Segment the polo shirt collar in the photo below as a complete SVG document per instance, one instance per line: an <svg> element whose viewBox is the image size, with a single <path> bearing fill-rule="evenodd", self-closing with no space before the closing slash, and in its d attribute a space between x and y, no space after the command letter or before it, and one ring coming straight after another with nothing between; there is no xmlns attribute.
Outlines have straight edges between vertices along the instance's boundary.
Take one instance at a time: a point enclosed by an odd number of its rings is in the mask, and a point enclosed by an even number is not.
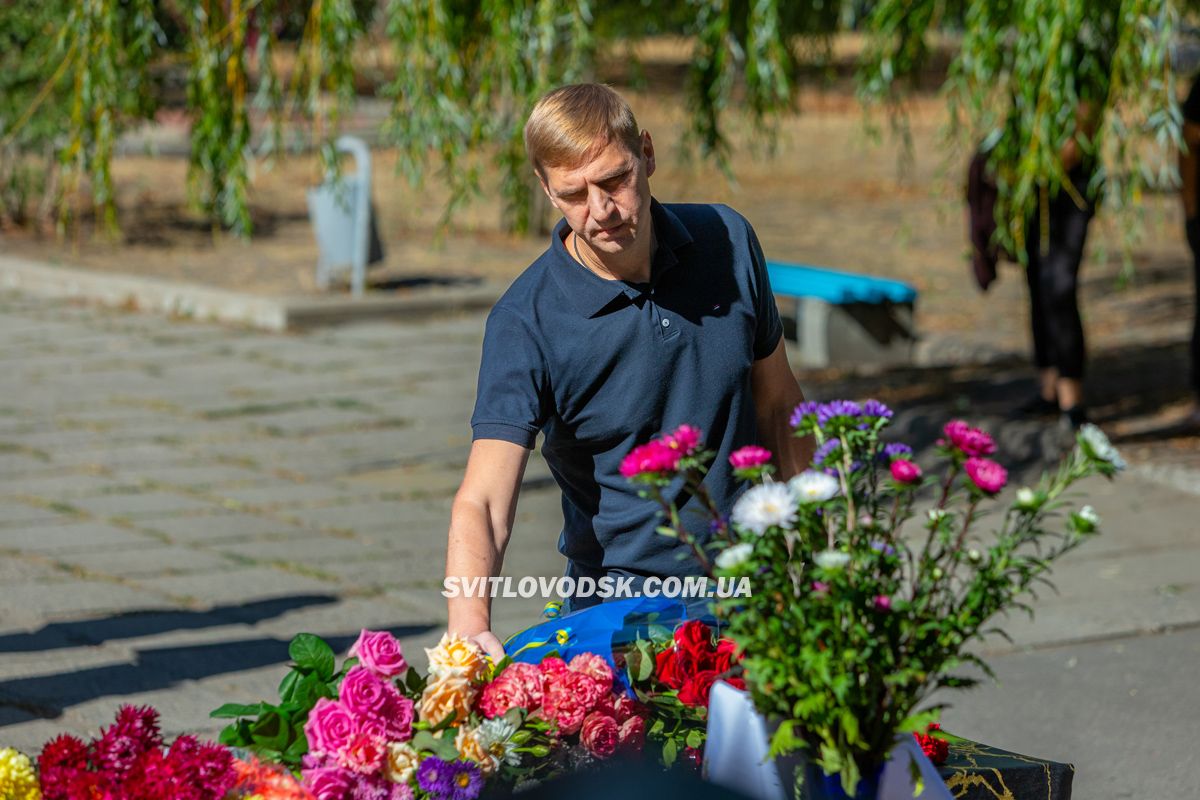
<svg viewBox="0 0 1200 800"><path fill-rule="evenodd" d="M579 263L565 245L565 235L569 232L564 218L556 225L551 238L551 250L554 255L551 272L570 303L581 316L590 318L598 315L624 296L626 302L634 300L643 293L642 289L624 281L603 279ZM652 266L651 286L655 285L665 272L679 263L678 250L693 242L690 233L674 213L652 198L651 203L651 217L654 232L658 245Z"/></svg>

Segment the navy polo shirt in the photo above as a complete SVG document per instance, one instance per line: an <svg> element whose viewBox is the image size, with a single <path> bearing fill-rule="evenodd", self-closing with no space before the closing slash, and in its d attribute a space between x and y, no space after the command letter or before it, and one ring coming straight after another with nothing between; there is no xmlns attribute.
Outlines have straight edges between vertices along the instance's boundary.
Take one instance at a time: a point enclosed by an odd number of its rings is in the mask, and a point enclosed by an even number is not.
<svg viewBox="0 0 1200 800"><path fill-rule="evenodd" d="M472 426L474 439L499 439L532 449L538 432L544 433L543 455L561 489L564 519L559 548L581 575L616 570L645 575L692 575L701 572L688 546L655 530L662 522L657 503L638 496L637 488L619 474L619 465L630 449L686 422L702 430L706 447L718 454L704 483L720 508L727 513L741 488L727 463L730 452L757 440L755 409L751 389L751 364L773 352L783 334L761 248L749 223L730 208L721 205L661 204L654 200L651 211L657 246L648 285L603 279L576 261L563 244L569 230L564 219L555 227L549 248L509 288L488 316ZM678 480L665 494L680 503L683 524L702 539L708 537L708 521L697 499L684 495Z"/></svg>

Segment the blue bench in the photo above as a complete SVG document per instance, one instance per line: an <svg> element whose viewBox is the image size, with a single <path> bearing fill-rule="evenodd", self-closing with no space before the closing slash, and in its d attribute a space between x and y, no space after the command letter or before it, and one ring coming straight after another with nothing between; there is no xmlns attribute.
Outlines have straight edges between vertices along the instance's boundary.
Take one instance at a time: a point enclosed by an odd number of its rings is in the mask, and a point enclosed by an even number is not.
<svg viewBox="0 0 1200 800"><path fill-rule="evenodd" d="M910 363L916 337L913 327L913 309L917 296L916 288L901 281L805 265L768 261L767 267L773 293L782 300L781 312L791 305L794 310L790 318L785 315L785 330L797 341L796 362L807 367Z"/></svg>

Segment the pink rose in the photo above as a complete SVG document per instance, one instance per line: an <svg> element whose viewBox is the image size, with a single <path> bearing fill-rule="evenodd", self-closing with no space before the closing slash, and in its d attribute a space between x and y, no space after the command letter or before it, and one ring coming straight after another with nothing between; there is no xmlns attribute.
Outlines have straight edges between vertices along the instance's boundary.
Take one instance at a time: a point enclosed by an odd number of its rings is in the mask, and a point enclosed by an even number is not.
<svg viewBox="0 0 1200 800"><path fill-rule="evenodd" d="M385 728L385 740L389 742L402 742L409 741L412 737L412 729L415 713L413 702L396 691L394 697L390 698L386 706L383 721Z"/></svg>
<svg viewBox="0 0 1200 800"><path fill-rule="evenodd" d="M976 457L966 459L964 466L965 470L973 483L986 494L993 495L1002 490L1007 481L1007 471L999 464L988 459Z"/></svg>
<svg viewBox="0 0 1200 800"><path fill-rule="evenodd" d="M353 772L365 775L371 775L376 773L382 768L387 756L387 748L385 742L365 733L355 733L343 749L338 752L337 757L338 763Z"/></svg>
<svg viewBox="0 0 1200 800"><path fill-rule="evenodd" d="M771 459L772 455L769 450L755 445L750 445L737 450L730 455L729 462L734 469L741 470L754 469L768 463Z"/></svg>
<svg viewBox="0 0 1200 800"><path fill-rule="evenodd" d="M613 718L597 712L593 712L584 719L580 731L580 741L589 752L600 758L607 758L615 752L619 743L619 727Z"/></svg>
<svg viewBox="0 0 1200 800"><path fill-rule="evenodd" d="M522 662L510 664L501 675L506 679L514 681L520 685L526 696L531 707L536 707L541 705L543 698L543 672L537 665Z"/></svg>
<svg viewBox="0 0 1200 800"><path fill-rule="evenodd" d="M353 716L341 703L324 698L319 698L310 713L304 729L311 753L335 754L344 748L356 731Z"/></svg>
<svg viewBox="0 0 1200 800"><path fill-rule="evenodd" d="M641 752L645 739L645 719L640 716L632 716L619 724L618 735L619 746L623 750L634 752Z"/></svg>
<svg viewBox="0 0 1200 800"><path fill-rule="evenodd" d="M350 670L342 682L339 692L341 703L353 714L380 718L389 698L388 685L376 674L360 665ZM393 694L397 691L391 686Z"/></svg>
<svg viewBox="0 0 1200 800"><path fill-rule="evenodd" d="M570 669L589 676L602 686L607 691L611 689L614 676L613 670L601 656L593 653L580 653L573 658L569 664Z"/></svg>
<svg viewBox="0 0 1200 800"><path fill-rule="evenodd" d="M304 785L312 794L316 800L346 800L356 782L353 774L345 770L337 768L321 767L323 768L307 769L302 771L302 777Z"/></svg>
<svg viewBox="0 0 1200 800"><path fill-rule="evenodd" d="M519 679L507 677L508 669L491 682L484 686L479 698L478 707L485 717L490 719L502 716L511 709L516 708L529 709L530 701Z"/></svg>
<svg viewBox="0 0 1200 800"><path fill-rule="evenodd" d="M358 658L361 665L372 672L384 678L394 677L406 671L408 667L399 642L391 633L384 631L370 631L363 628L358 639L348 652L348 656Z"/></svg>
<svg viewBox="0 0 1200 800"><path fill-rule="evenodd" d="M922 476L922 471L918 465L914 462L906 459L899 459L891 462L890 467L891 474L894 480L902 484L909 484L917 482Z"/></svg>

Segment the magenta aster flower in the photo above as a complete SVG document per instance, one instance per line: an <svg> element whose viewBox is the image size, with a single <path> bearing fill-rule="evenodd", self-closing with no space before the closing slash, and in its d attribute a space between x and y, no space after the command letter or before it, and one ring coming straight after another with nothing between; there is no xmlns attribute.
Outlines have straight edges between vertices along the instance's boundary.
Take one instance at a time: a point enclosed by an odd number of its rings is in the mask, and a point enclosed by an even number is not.
<svg viewBox="0 0 1200 800"><path fill-rule="evenodd" d="M629 480L641 476L666 476L677 471L682 457L681 451L671 447L664 440L658 439L636 447L621 461L620 473Z"/></svg>
<svg viewBox="0 0 1200 800"><path fill-rule="evenodd" d="M1000 464L988 459L976 457L971 457L966 460L964 467L973 484L986 494L993 495L1001 491L1007 482L1007 471Z"/></svg>
<svg viewBox="0 0 1200 800"><path fill-rule="evenodd" d="M674 432L663 438L669 448L679 451L684 457L693 454L699 446L702 438L701 430L685 424L679 426Z"/></svg>
<svg viewBox="0 0 1200 800"><path fill-rule="evenodd" d="M886 595L877 595L873 601L873 606L876 610L886 612L891 610L892 601L890 597Z"/></svg>
<svg viewBox="0 0 1200 800"><path fill-rule="evenodd" d="M914 462L906 459L898 459L891 462L890 467L890 471L893 478L897 483L906 484L911 484L920 480L922 476L922 471L918 465Z"/></svg>
<svg viewBox="0 0 1200 800"><path fill-rule="evenodd" d="M735 470L745 470L757 468L769 462L772 455L769 450L755 445L750 445L734 451L729 458L729 462Z"/></svg>

